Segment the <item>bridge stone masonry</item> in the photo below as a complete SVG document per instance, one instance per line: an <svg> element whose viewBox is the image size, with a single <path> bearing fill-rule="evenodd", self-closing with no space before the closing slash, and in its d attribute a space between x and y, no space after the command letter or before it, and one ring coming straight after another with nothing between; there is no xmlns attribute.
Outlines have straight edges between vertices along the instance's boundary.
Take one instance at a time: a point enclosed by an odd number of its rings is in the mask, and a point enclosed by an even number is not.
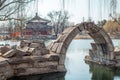
<svg viewBox="0 0 120 80"><path fill-rule="evenodd" d="M15 47L17 48L12 49L7 46L1 48L0 65L0 80L4 80L14 76L18 76L31 75L48 73L57 72L66 72L65 64L66 53L69 46L71 42L77 34L78 34L83 31L85 31L91 36L94 41L94 43L91 43L92 49L89 50L89 55L85 57L85 60L101 64L112 65L116 67L120 67L120 52L119 50L115 50L113 45L112 41L107 33L101 28L96 25L92 22L84 22L68 28L66 30L61 33L57 39L46 47L43 41L21 41L20 46ZM82 46L84 45L79 44Z"/></svg>
<svg viewBox="0 0 120 80"><path fill-rule="evenodd" d="M114 47L112 42L110 38L106 32L104 30L93 23L91 22L83 22L85 23L78 24L72 27L66 29L57 39L57 40L50 44L48 47L49 50L54 53L59 54L60 58L59 63L59 65L64 66L65 59L66 55L67 47L68 49L69 45L74 38L77 34L83 31L86 31L89 35L90 36L92 37L95 43L91 43L92 47L93 48L89 50L89 55L91 56L87 56L85 60L102 62L107 62L107 63L114 59ZM85 46L83 45L79 44L82 46Z"/></svg>

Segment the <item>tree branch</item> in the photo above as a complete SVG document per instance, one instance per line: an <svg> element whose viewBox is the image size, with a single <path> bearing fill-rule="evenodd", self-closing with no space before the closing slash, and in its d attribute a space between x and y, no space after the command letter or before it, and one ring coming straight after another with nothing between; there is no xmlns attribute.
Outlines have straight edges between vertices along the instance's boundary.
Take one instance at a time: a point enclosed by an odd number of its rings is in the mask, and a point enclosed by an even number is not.
<svg viewBox="0 0 120 80"><path fill-rule="evenodd" d="M7 1L5 0L1 1L1 0L0 1L0 7Z"/></svg>
<svg viewBox="0 0 120 80"><path fill-rule="evenodd" d="M35 1L33 0L27 1L23 1L17 0L19 1L13 1L3 6L1 6L0 10L5 9L3 8L7 7L12 4L17 3L28 3L32 1Z"/></svg>

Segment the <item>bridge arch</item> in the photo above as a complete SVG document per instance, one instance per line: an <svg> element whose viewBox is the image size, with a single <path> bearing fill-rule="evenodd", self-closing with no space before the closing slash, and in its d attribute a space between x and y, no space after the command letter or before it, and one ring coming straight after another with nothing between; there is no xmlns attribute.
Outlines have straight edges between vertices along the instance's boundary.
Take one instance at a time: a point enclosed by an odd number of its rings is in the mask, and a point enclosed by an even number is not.
<svg viewBox="0 0 120 80"><path fill-rule="evenodd" d="M60 34L58 38L48 46L48 48L52 53L59 54L60 58L59 60L59 64L64 65L66 54L67 48L68 50L69 45L75 36L82 31L87 31L88 34L90 34L88 35L92 37L95 43L93 44L96 45L97 52L96 53L94 52L96 54L104 55L104 53L107 57L108 55L108 58L106 58L110 60L114 58L113 51L114 53L114 47L112 41L109 36L103 29L99 27L95 24L92 22L84 22L79 24L78 24L72 27L70 27L63 31L62 34ZM94 51L94 50L95 49L91 50ZM81 46L83 46L82 44ZM94 46L93 47L94 49Z"/></svg>

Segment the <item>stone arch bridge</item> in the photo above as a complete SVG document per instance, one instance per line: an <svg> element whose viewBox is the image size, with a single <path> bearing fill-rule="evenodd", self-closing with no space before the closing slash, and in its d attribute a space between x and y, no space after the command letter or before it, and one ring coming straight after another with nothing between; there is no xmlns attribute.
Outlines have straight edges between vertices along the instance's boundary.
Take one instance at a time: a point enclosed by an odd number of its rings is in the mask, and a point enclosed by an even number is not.
<svg viewBox="0 0 120 80"><path fill-rule="evenodd" d="M58 54L60 57L59 61L59 65L61 65L61 68L64 67L65 58L66 56L66 52L69 46L69 45L76 35L83 31L86 31L87 32L89 36L91 36L95 43L91 43L92 47L93 48L89 50L89 54L92 59L95 60L99 61L103 61L107 60L109 63L109 61L114 59L114 54L113 56L114 51L114 47L112 41L109 36L103 29L99 27L95 24L92 22L84 22L79 24L78 24L72 27L67 28L66 30L61 33L63 34L60 34L58 38L48 46L48 48L52 54L53 53ZM84 46L84 45L79 44L79 45Z"/></svg>

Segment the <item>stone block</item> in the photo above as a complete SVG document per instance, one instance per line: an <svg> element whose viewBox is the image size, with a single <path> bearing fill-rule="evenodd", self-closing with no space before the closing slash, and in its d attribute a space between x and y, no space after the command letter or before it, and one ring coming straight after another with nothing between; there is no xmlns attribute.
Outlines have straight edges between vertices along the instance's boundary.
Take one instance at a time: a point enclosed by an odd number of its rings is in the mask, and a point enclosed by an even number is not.
<svg viewBox="0 0 120 80"><path fill-rule="evenodd" d="M69 47L63 46L61 50L61 53L59 54L66 54L67 48Z"/></svg>
<svg viewBox="0 0 120 80"><path fill-rule="evenodd" d="M0 80L7 80L6 77L3 72L0 72Z"/></svg>
<svg viewBox="0 0 120 80"><path fill-rule="evenodd" d="M63 43L59 43L59 45L56 52L58 54L60 54L63 46Z"/></svg>
<svg viewBox="0 0 120 80"><path fill-rule="evenodd" d="M48 61L44 62L35 62L34 65L36 67L43 68L51 66L57 66L58 64L58 62L56 61Z"/></svg>
<svg viewBox="0 0 120 80"><path fill-rule="evenodd" d="M30 41L26 41L24 40L20 42L20 48L27 47L28 47L31 42Z"/></svg>
<svg viewBox="0 0 120 80"><path fill-rule="evenodd" d="M50 54L50 56L48 60L51 61L58 61L59 59L59 55L57 54Z"/></svg>
<svg viewBox="0 0 120 80"><path fill-rule="evenodd" d="M64 42L66 38L69 34L65 34L61 35L59 39L57 39L57 42Z"/></svg>
<svg viewBox="0 0 120 80"><path fill-rule="evenodd" d="M47 66L52 70L50 71L54 70L57 70L57 66L53 65L49 65L51 66Z"/></svg>
<svg viewBox="0 0 120 80"><path fill-rule="evenodd" d="M63 34L61 34L57 37L56 42L59 42L61 38L62 36L63 38Z"/></svg>
<svg viewBox="0 0 120 80"><path fill-rule="evenodd" d="M93 50L89 50L89 55L91 58L92 59L95 57L92 51Z"/></svg>
<svg viewBox="0 0 120 80"><path fill-rule="evenodd" d="M8 59L9 64L13 65L17 65L23 63L28 63L33 64L34 60L32 60L30 56L24 56L26 57L18 58L16 57L9 60Z"/></svg>
<svg viewBox="0 0 120 80"><path fill-rule="evenodd" d="M0 57L0 68L2 67L4 67L8 65L8 62L7 61L10 59L4 58L3 57ZM1 69L0 70L1 70Z"/></svg>
<svg viewBox="0 0 120 80"><path fill-rule="evenodd" d="M35 48L34 53L31 54L34 56L41 56L41 50L36 50Z"/></svg>
<svg viewBox="0 0 120 80"><path fill-rule="evenodd" d="M8 61L10 60L5 58L0 57L0 73L3 73L6 78L9 78L13 76L13 70L9 64ZM0 78L1 78L1 77L0 76Z"/></svg>
<svg viewBox="0 0 120 80"><path fill-rule="evenodd" d="M110 58L108 59L113 60L115 56L115 55L113 51L109 52L108 52L110 56L109 55Z"/></svg>
<svg viewBox="0 0 120 80"><path fill-rule="evenodd" d="M57 71L60 72L66 72L67 71L65 67L65 65L58 65L57 67Z"/></svg>
<svg viewBox="0 0 120 80"><path fill-rule="evenodd" d="M32 48L38 48L40 45L37 43L31 43L29 47Z"/></svg>
<svg viewBox="0 0 120 80"><path fill-rule="evenodd" d="M56 52L58 47L59 47L59 43L54 43L53 48L52 46L52 51L55 52Z"/></svg>
<svg viewBox="0 0 120 80"><path fill-rule="evenodd" d="M33 40L32 43L40 43L41 44L45 42L42 40Z"/></svg>
<svg viewBox="0 0 120 80"><path fill-rule="evenodd" d="M20 58L22 58L24 56L30 56L31 54L31 53L20 51L22 50L15 50L15 57Z"/></svg>
<svg viewBox="0 0 120 80"><path fill-rule="evenodd" d="M2 55L3 57L8 58L13 57L15 54L14 50L12 49Z"/></svg>
<svg viewBox="0 0 120 80"><path fill-rule="evenodd" d="M116 56L115 59L120 59L120 56Z"/></svg>
<svg viewBox="0 0 120 80"><path fill-rule="evenodd" d="M47 49L43 49L41 53L41 55L45 55L50 53L51 52Z"/></svg>
<svg viewBox="0 0 120 80"><path fill-rule="evenodd" d="M31 59L34 61L40 62L44 62L48 61L49 58L45 55L46 56L31 56Z"/></svg>
<svg viewBox="0 0 120 80"><path fill-rule="evenodd" d="M91 45L93 49L93 50L97 50L97 46L96 43L91 43Z"/></svg>
<svg viewBox="0 0 120 80"><path fill-rule="evenodd" d="M45 67L45 68L24 68L24 71L22 72L17 73L17 76L21 76L21 75L33 75L34 74L35 75L35 74L43 74L44 73L54 72L54 70L52 70L49 67ZM25 72L24 72L25 71Z"/></svg>
<svg viewBox="0 0 120 80"><path fill-rule="evenodd" d="M28 68L33 67L33 62L32 64L30 63L22 63L18 64L15 64L11 65L13 69L24 68Z"/></svg>
<svg viewBox="0 0 120 80"><path fill-rule="evenodd" d="M120 67L120 59L116 60L116 62L117 62L115 66L118 67Z"/></svg>
<svg viewBox="0 0 120 80"><path fill-rule="evenodd" d="M65 64L65 60L66 56L65 54L60 54L59 59L59 65L64 65Z"/></svg>
<svg viewBox="0 0 120 80"><path fill-rule="evenodd" d="M29 47L25 46L27 47L19 48L21 47L16 47L16 49L22 52L27 52L29 49Z"/></svg>
<svg viewBox="0 0 120 80"><path fill-rule="evenodd" d="M51 50L54 44L54 42L51 42L47 47L47 49Z"/></svg>
<svg viewBox="0 0 120 80"><path fill-rule="evenodd" d="M43 40L36 40L32 41L32 43L35 43L40 44L38 45L42 48L46 48L45 44Z"/></svg>
<svg viewBox="0 0 120 80"><path fill-rule="evenodd" d="M0 48L2 54L3 54L9 51L10 49L11 51L11 49L5 46Z"/></svg>
<svg viewBox="0 0 120 80"><path fill-rule="evenodd" d="M63 44L67 44L64 46L68 47L71 42L76 35L80 32L78 28L74 28L73 31L72 31L67 35L66 36L63 42L65 43Z"/></svg>
<svg viewBox="0 0 120 80"><path fill-rule="evenodd" d="M109 43L107 43L108 50L111 52L115 51L114 50L114 48L113 44Z"/></svg>
<svg viewBox="0 0 120 80"><path fill-rule="evenodd" d="M65 34L72 30L72 29L76 27L70 27L66 29L61 33Z"/></svg>
<svg viewBox="0 0 120 80"><path fill-rule="evenodd" d="M56 52L58 54L66 54L67 48L69 48L65 46L67 45L63 43L59 43L59 45Z"/></svg>
<svg viewBox="0 0 120 80"><path fill-rule="evenodd" d="M25 73L26 71L26 69L24 68L16 68L18 69L14 69L14 74L16 74L16 75L20 73Z"/></svg>
<svg viewBox="0 0 120 80"><path fill-rule="evenodd" d="M120 51L116 50L115 52L114 50L114 55L116 56L120 56Z"/></svg>
<svg viewBox="0 0 120 80"><path fill-rule="evenodd" d="M84 29L84 25L82 23L79 27L79 30L83 31Z"/></svg>
<svg viewBox="0 0 120 80"><path fill-rule="evenodd" d="M34 53L35 52L35 48L28 48L28 51L26 52Z"/></svg>

